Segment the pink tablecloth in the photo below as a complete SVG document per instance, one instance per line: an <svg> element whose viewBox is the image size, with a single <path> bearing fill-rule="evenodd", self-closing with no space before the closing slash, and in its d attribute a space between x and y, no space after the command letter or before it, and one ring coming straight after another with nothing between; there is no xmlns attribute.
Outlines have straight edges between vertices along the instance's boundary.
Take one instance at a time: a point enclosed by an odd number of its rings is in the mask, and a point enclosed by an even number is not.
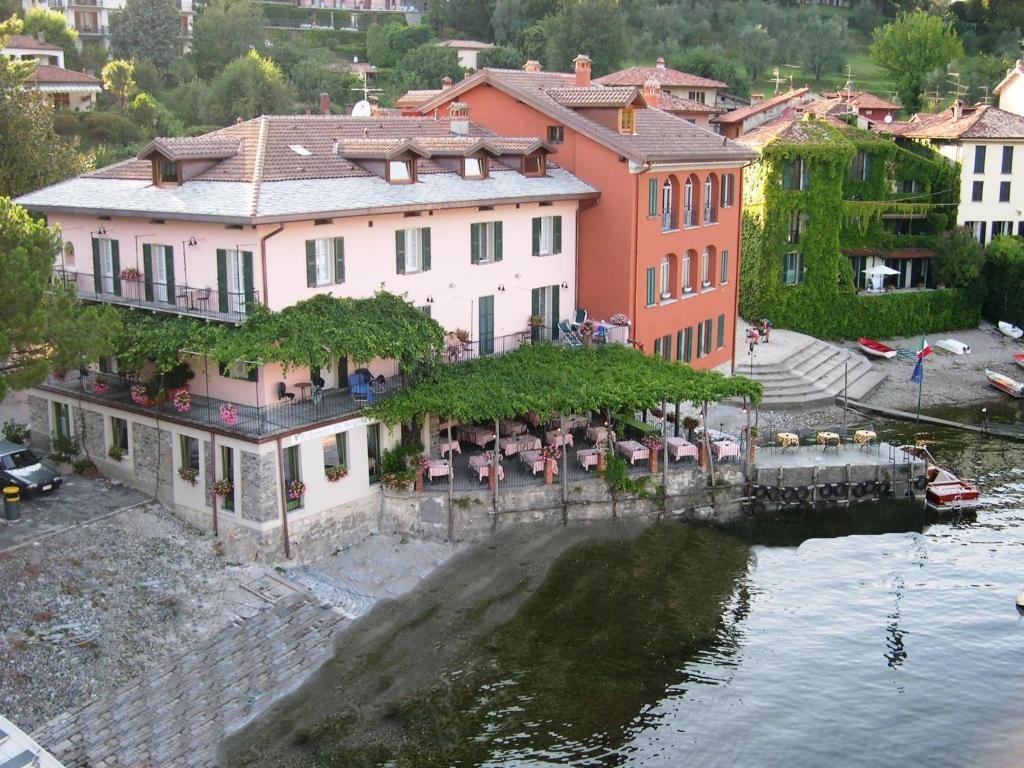
<svg viewBox="0 0 1024 768"><path fill-rule="evenodd" d="M589 467L597 466L599 451L598 449L581 449L575 454L580 465L585 471L589 471Z"/></svg>
<svg viewBox="0 0 1024 768"><path fill-rule="evenodd" d="M526 432L528 428L526 424L515 421L501 421L499 425L501 435L508 436L515 436L520 435Z"/></svg>
<svg viewBox="0 0 1024 768"><path fill-rule="evenodd" d="M463 426L459 428L459 439L471 442L481 447L485 446L497 438L493 431L482 427L468 426Z"/></svg>
<svg viewBox="0 0 1024 768"><path fill-rule="evenodd" d="M450 473L451 469L448 460L431 460L428 462L427 469L428 479L432 482L435 477L447 477Z"/></svg>
<svg viewBox="0 0 1024 768"><path fill-rule="evenodd" d="M548 445L557 446L567 445L570 446L574 446L572 433L568 432L560 433L557 431L549 431L545 433L545 441Z"/></svg>
<svg viewBox="0 0 1024 768"><path fill-rule="evenodd" d="M493 466L493 462L489 462L482 456L471 456L469 460L470 468L475 471L480 481L490 476L490 473ZM497 469L497 476L500 481L504 479L503 466L499 463Z"/></svg>
<svg viewBox="0 0 1024 768"><path fill-rule="evenodd" d="M645 459L649 458L649 449L641 443L632 440L618 441L615 445L616 453L621 455L629 460L631 464L635 464L636 459Z"/></svg>
<svg viewBox="0 0 1024 768"><path fill-rule="evenodd" d="M508 437L499 439L499 448L503 451L505 456L509 457L525 450L539 450L541 447L541 440L533 435L526 434L513 437Z"/></svg>
<svg viewBox="0 0 1024 768"><path fill-rule="evenodd" d="M607 440L608 436L608 428L602 426L600 427L589 427L586 432L587 439L595 443L601 442Z"/></svg>
<svg viewBox="0 0 1024 768"><path fill-rule="evenodd" d="M699 456L697 446L680 437L668 437L666 440L669 456L677 461L684 457L689 457L695 459Z"/></svg>
<svg viewBox="0 0 1024 768"><path fill-rule="evenodd" d="M461 446L457 440L453 439L450 443L446 440L439 442L438 449L441 455L446 455L450 451L461 454Z"/></svg>
<svg viewBox="0 0 1024 768"><path fill-rule="evenodd" d="M732 441L726 440L712 442L712 448L716 459L721 460L732 458L738 459L740 455L740 448L738 444Z"/></svg>
<svg viewBox="0 0 1024 768"><path fill-rule="evenodd" d="M539 472L544 470L545 460L539 450L532 450L528 451L524 451L519 454L521 460L532 472L535 476ZM555 460L553 463L553 475L559 475L559 461Z"/></svg>

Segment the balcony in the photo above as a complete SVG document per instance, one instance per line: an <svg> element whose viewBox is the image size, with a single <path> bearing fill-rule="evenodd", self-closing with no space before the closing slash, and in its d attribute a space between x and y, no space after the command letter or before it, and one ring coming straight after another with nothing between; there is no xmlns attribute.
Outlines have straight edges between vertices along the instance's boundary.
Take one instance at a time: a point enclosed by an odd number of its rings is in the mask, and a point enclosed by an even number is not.
<svg viewBox="0 0 1024 768"><path fill-rule="evenodd" d="M697 226L696 217L696 210L692 207L684 207L684 226L688 228Z"/></svg>
<svg viewBox="0 0 1024 768"><path fill-rule="evenodd" d="M667 232L674 231L679 229L679 223L678 210L674 208L669 208L671 209L664 210L661 216L661 227L663 232Z"/></svg>
<svg viewBox="0 0 1024 768"><path fill-rule="evenodd" d="M717 207L711 206L706 206L703 210L703 223L706 225L717 223Z"/></svg>
<svg viewBox="0 0 1024 768"><path fill-rule="evenodd" d="M102 0L66 0L66 1L70 7L76 7L99 8L103 7L103 3Z"/></svg>
<svg viewBox="0 0 1024 768"><path fill-rule="evenodd" d="M63 269L55 270L55 279L67 285L73 285L80 300L95 301L211 320L225 321L237 324L243 323L260 299L257 291L247 292L229 291L223 294L208 286L198 287L176 282L172 284L102 275L98 281L93 273Z"/></svg>
<svg viewBox="0 0 1024 768"><path fill-rule="evenodd" d="M85 25L76 27L79 34L83 36L108 36L108 28L105 26L83 26Z"/></svg>

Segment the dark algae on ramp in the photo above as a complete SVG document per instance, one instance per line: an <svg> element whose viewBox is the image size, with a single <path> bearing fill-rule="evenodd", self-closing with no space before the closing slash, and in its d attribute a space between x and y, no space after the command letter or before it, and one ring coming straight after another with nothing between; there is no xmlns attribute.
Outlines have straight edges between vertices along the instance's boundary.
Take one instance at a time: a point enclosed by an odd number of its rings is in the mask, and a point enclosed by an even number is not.
<svg viewBox="0 0 1024 768"><path fill-rule="evenodd" d="M748 573L749 545L726 533L668 523L643 528L619 523L519 531L468 551L444 567L419 592L380 607L338 636L335 658L299 691L223 746L226 763L236 768L319 766L326 768L477 766L498 756L553 757L568 750L576 760L590 758L603 766L620 764L623 756L613 754L627 741L629 732L679 679L679 668L708 645L720 645L725 606L736 602L737 583Z"/></svg>

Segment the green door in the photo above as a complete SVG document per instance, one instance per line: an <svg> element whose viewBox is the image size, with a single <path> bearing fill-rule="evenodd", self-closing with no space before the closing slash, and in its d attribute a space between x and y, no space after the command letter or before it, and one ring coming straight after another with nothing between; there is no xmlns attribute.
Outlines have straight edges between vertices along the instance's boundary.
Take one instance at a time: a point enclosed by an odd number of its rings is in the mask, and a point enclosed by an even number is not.
<svg viewBox="0 0 1024 768"><path fill-rule="evenodd" d="M479 302L479 353L481 356L494 354L494 296L488 296L480 297Z"/></svg>

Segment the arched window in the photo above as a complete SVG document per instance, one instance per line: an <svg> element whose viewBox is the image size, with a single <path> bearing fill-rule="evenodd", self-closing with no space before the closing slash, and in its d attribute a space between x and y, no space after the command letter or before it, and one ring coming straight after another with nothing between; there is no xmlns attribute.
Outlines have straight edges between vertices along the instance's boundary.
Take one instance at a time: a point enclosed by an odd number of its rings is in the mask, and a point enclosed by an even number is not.
<svg viewBox="0 0 1024 768"><path fill-rule="evenodd" d="M75 260L75 251L74 244L70 242L65 242L64 249L65 263L70 266L74 266Z"/></svg>
<svg viewBox="0 0 1024 768"><path fill-rule="evenodd" d="M697 215L700 204L699 181L694 174L688 177L684 186L684 227L691 227L698 226Z"/></svg>
<svg viewBox="0 0 1024 768"><path fill-rule="evenodd" d="M712 286L715 270L715 262L716 250L713 246L709 246L704 249L701 260L701 285L703 289Z"/></svg>
<svg viewBox="0 0 1024 768"><path fill-rule="evenodd" d="M717 205L716 205L718 186L718 177L713 173L708 175L704 183L703 210L703 224L712 224L717 222Z"/></svg>
<svg viewBox="0 0 1024 768"><path fill-rule="evenodd" d="M679 283L678 258L675 254L668 254L662 259L659 272L660 282L659 290L661 299L668 299L675 298L677 294L676 287Z"/></svg>
<svg viewBox="0 0 1024 768"><path fill-rule="evenodd" d="M662 231L670 231L678 229L679 191L679 187L678 182L675 176L668 176L662 187Z"/></svg>
<svg viewBox="0 0 1024 768"><path fill-rule="evenodd" d="M694 279L694 274L697 264L697 253L692 250L688 250L684 256L682 262L682 289L684 293L690 293L693 291Z"/></svg>

